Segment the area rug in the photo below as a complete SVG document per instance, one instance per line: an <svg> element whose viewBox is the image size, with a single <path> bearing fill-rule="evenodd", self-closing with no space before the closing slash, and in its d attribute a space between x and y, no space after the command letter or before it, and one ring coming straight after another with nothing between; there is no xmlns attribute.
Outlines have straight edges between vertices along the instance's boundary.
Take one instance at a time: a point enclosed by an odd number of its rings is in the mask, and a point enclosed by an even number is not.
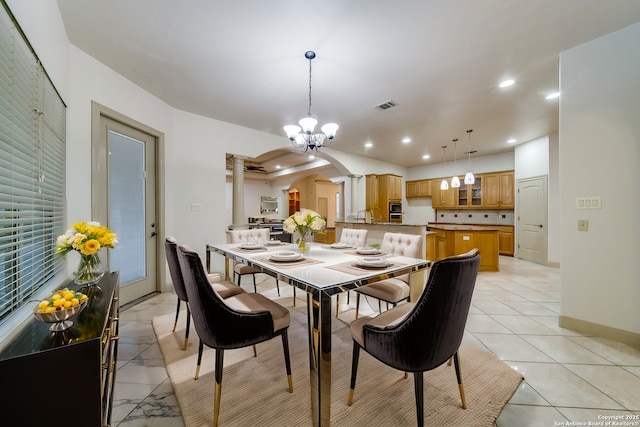
<svg viewBox="0 0 640 427"><path fill-rule="evenodd" d="M294 427L311 426L308 345L305 308L290 308L291 322L289 333L294 393L288 393L281 338L257 345L257 357L253 357L252 348L226 351L219 422L220 426L289 426ZM413 378L404 379L404 374L382 364L363 351L361 352L353 405L347 406L351 366L352 342L348 326L334 318L332 341L332 384L331 425L336 426L415 426L416 418ZM496 418L524 378L491 353L463 343L459 353L468 409L462 409L454 368L445 364L438 368L424 374L425 426L479 426L493 427ZM153 325L169 376L187 427L212 426L214 386L214 351L205 347L199 380L194 380L198 340L193 324L187 351L181 350L185 334L183 313L176 332L172 333L174 314L169 314L153 318Z"/></svg>

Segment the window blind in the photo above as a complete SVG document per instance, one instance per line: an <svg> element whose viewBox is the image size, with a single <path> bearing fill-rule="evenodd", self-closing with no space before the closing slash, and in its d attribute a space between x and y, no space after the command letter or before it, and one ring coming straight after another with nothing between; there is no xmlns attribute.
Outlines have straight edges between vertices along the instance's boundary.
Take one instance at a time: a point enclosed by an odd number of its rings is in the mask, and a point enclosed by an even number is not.
<svg viewBox="0 0 640 427"><path fill-rule="evenodd" d="M21 306L30 302L30 297L63 269L63 259L55 255L57 236L65 232L64 216L65 206L65 144L66 108L8 8L3 0L0 15L0 323Z"/></svg>

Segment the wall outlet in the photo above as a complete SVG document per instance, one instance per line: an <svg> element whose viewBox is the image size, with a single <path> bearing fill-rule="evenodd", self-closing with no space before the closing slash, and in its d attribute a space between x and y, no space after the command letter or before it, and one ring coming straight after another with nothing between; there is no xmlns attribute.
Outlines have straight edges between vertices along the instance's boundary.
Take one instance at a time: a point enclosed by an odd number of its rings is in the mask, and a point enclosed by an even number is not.
<svg viewBox="0 0 640 427"><path fill-rule="evenodd" d="M578 220L578 231L579 231L588 232L589 222L588 220Z"/></svg>

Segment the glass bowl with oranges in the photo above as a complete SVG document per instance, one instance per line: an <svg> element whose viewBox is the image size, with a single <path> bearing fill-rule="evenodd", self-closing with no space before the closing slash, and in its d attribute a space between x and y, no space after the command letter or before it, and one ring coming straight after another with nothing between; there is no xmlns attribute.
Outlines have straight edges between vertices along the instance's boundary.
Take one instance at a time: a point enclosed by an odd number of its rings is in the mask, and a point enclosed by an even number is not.
<svg viewBox="0 0 640 427"><path fill-rule="evenodd" d="M88 299L87 295L80 292L71 290L67 287L56 291L47 298L39 302L35 308L33 313L36 319L46 323L53 323L49 329L50 331L55 332L63 331L72 326L73 322L69 321L68 319L78 314L86 307Z"/></svg>

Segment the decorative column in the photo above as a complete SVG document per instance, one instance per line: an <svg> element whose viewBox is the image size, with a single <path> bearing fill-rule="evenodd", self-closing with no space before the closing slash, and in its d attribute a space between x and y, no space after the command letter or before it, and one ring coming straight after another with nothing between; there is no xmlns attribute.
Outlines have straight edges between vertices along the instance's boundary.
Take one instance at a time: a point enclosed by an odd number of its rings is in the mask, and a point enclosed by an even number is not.
<svg viewBox="0 0 640 427"><path fill-rule="evenodd" d="M345 183L344 181L340 181L339 183L338 181L339 187L339 199L337 202L337 215L336 220L340 221L344 221L346 220L345 213Z"/></svg>
<svg viewBox="0 0 640 427"><path fill-rule="evenodd" d="M232 186L232 228L239 228L246 225L249 222L245 216L244 207L244 161L247 157L235 156L232 157L233 162L232 177L233 177Z"/></svg>
<svg viewBox="0 0 640 427"><path fill-rule="evenodd" d="M350 216L355 217L358 213L358 181L363 175L357 175L353 174L348 176L351 178L351 195L350 212Z"/></svg>

